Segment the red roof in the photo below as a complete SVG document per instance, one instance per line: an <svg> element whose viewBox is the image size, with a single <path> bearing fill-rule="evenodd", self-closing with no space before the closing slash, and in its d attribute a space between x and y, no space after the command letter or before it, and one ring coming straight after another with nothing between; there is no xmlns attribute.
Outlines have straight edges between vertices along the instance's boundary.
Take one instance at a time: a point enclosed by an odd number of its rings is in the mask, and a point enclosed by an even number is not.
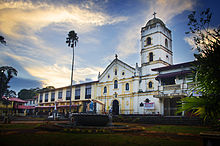
<svg viewBox="0 0 220 146"><path fill-rule="evenodd" d="M56 106L36 106L36 108L54 108ZM62 107L69 107L69 105L58 105L57 108ZM73 106L78 106L76 105L70 105Z"/></svg>
<svg viewBox="0 0 220 146"><path fill-rule="evenodd" d="M19 98L13 97L8 98L4 96L2 98L6 99L6 100L18 102L22 103L26 103L28 102Z"/></svg>
<svg viewBox="0 0 220 146"><path fill-rule="evenodd" d="M36 108L54 108L56 106L36 106Z"/></svg>
<svg viewBox="0 0 220 146"><path fill-rule="evenodd" d="M27 101L17 98L13 97L12 97L7 100L12 101L23 103L26 103Z"/></svg>
<svg viewBox="0 0 220 146"><path fill-rule="evenodd" d="M18 105L18 107L16 108L21 109L34 109L36 107L32 106L28 106L22 105Z"/></svg>
<svg viewBox="0 0 220 146"><path fill-rule="evenodd" d="M69 107L69 105L59 105L56 107ZM73 106L78 106L76 105L70 105Z"/></svg>

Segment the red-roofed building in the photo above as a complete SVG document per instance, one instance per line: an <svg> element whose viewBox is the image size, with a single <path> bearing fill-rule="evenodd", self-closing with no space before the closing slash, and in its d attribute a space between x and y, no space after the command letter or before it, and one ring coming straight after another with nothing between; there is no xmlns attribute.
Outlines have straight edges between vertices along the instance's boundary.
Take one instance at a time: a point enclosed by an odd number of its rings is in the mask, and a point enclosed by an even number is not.
<svg viewBox="0 0 220 146"><path fill-rule="evenodd" d="M33 106L25 105L29 102L24 100L23 100L19 98L13 97L8 98L4 96L1 98L3 98L2 102L0 104L0 108L1 110L0 115L5 115L7 111L8 113L9 114L19 116L26 116L28 110L33 110L36 108Z"/></svg>

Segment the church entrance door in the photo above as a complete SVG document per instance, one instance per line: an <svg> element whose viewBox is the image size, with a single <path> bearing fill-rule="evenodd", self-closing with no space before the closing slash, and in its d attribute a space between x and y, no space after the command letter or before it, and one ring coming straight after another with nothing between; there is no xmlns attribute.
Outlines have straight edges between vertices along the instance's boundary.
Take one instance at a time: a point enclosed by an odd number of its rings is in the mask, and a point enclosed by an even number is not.
<svg viewBox="0 0 220 146"><path fill-rule="evenodd" d="M119 102L116 100L113 101L112 114L115 115L119 115Z"/></svg>

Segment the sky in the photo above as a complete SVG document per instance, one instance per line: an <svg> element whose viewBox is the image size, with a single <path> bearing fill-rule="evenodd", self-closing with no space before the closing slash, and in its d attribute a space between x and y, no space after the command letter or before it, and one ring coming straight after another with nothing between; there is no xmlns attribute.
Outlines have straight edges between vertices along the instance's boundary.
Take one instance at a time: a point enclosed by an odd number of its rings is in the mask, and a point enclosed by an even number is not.
<svg viewBox="0 0 220 146"><path fill-rule="evenodd" d="M219 7L220 2L217 0L127 0L31 0L6 0L8 1L0 0L0 35L4 36L7 43L6 47L0 43L0 66L13 66L18 72L18 76L12 79L10 83L11 89L16 91L38 87L53 86L57 88L70 85L72 50L66 43L66 38L69 31L73 30L77 33L79 40L75 49L75 55L74 78L76 84L85 81L97 80L98 72L102 73L105 69L114 59L116 53L119 59L134 67L137 62L140 67L140 33L141 27L145 26L148 21L153 18L153 13L156 12L156 17L162 20L172 32L173 45L173 54L174 64L191 61L195 59L192 53L196 53L191 49L193 46L191 36L185 34L189 29L187 25L188 21L187 17L192 11L196 11L200 12L210 7L212 14L212 27L216 27L220 23L219 16L220 12Z"/></svg>

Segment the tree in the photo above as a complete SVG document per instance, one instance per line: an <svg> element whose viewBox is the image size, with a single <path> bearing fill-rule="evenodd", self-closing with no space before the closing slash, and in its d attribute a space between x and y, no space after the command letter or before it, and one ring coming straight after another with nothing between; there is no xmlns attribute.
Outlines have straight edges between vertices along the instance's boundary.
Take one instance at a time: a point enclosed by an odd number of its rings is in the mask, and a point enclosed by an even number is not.
<svg viewBox="0 0 220 146"><path fill-rule="evenodd" d="M1 43L5 45L6 45L6 42L3 36L0 36L0 43Z"/></svg>
<svg viewBox="0 0 220 146"><path fill-rule="evenodd" d="M220 117L220 62L218 61L220 57L220 25L216 28L212 27L210 23L212 15L209 8L198 15L195 11L187 17L190 19L188 24L190 31L185 33L193 35L194 42L196 46L198 53L194 54L196 61L195 65L194 63L193 76L195 77L194 84L191 90L192 91L190 96L182 99L182 105L179 109L179 111L192 111L192 113L196 115L200 115L204 120L208 120L216 123ZM193 94L196 93L197 95Z"/></svg>
<svg viewBox="0 0 220 146"><path fill-rule="evenodd" d="M47 86L41 89L37 88L35 89L37 93L40 92L44 92L55 89L55 87L53 86Z"/></svg>
<svg viewBox="0 0 220 146"><path fill-rule="evenodd" d="M71 78L70 93L70 113L71 111L71 99L72 91L73 77L74 62L74 47L75 47L77 42L78 42L79 37L76 35L78 34L73 30L68 33L68 37L66 38L66 42L70 48L71 47L73 50L72 63Z"/></svg>
<svg viewBox="0 0 220 146"><path fill-rule="evenodd" d="M32 89L24 89L20 90L18 94L18 98L25 100L30 99L34 99L35 96L37 96L37 92L39 88L36 88Z"/></svg>
<svg viewBox="0 0 220 146"><path fill-rule="evenodd" d="M4 66L0 67L0 99L2 99L2 96L6 95L5 94L10 92L11 91L7 91L9 90L7 89L11 87L8 85L11 79L15 76L17 76L17 70L12 67L8 66Z"/></svg>
<svg viewBox="0 0 220 146"><path fill-rule="evenodd" d="M12 90L7 90L5 94L6 97L16 97L16 92Z"/></svg>

